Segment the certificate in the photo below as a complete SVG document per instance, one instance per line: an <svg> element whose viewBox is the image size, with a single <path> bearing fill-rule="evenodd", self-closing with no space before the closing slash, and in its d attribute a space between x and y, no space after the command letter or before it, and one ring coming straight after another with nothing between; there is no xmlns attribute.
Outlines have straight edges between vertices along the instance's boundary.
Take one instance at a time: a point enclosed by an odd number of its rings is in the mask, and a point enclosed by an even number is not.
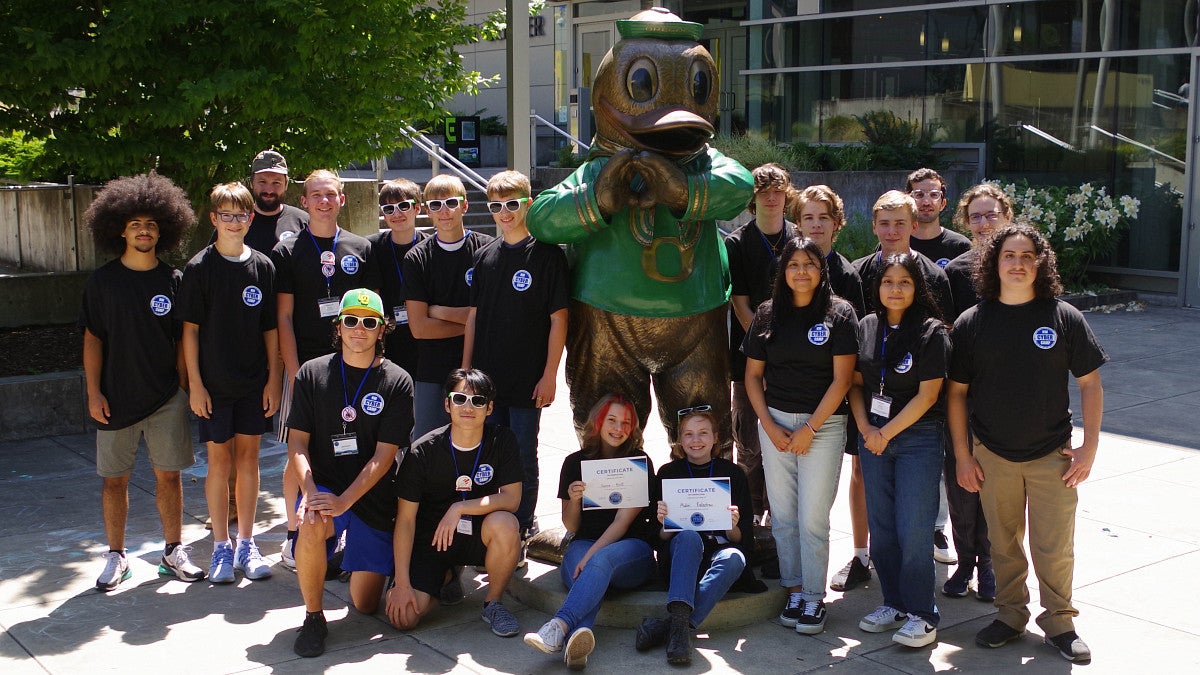
<svg viewBox="0 0 1200 675"><path fill-rule="evenodd" d="M667 479L662 481L663 500L669 508L662 529L670 533L684 530L707 531L726 531L732 529L730 479L726 477L709 478Z"/></svg>
<svg viewBox="0 0 1200 675"><path fill-rule="evenodd" d="M585 510L643 507L649 504L648 487L648 468L647 459L643 456L630 457L604 460L585 460L581 462L581 478L586 485L581 507Z"/></svg>

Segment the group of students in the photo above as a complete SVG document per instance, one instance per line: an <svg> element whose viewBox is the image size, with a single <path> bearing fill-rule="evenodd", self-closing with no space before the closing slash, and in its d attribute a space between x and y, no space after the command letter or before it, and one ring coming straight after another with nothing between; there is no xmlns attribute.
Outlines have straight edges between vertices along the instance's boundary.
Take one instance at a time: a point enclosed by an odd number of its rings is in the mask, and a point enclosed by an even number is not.
<svg viewBox="0 0 1200 675"><path fill-rule="evenodd" d="M215 238L179 272L158 260L156 252L174 247L194 218L183 191L155 173L111 181L85 216L99 246L119 256L89 278L81 315L89 411L98 424L97 451L109 552L97 588L110 591L130 575L123 548L128 479L139 439L144 436L155 473L166 544L159 570L187 581L268 578L271 570L253 540L259 441L278 410L289 456L283 483L289 531L281 557L297 571L307 614L293 648L301 656L321 655L328 632L321 605L323 583L333 568L349 573L352 604L365 613L383 608L392 625L411 630L434 606L462 601L461 566L482 566L490 578L482 616L498 636L515 636L519 625L500 597L535 532L540 410L552 403L567 326L568 270L562 249L532 239L525 222L531 196L528 178L511 170L492 177L486 190L499 237L465 231L466 192L458 178L437 175L422 189L405 179L382 184L378 204L387 229L367 239L337 226L345 195L336 173L318 169L304 180L303 211L282 204L288 166L280 154L264 150L252 163L251 190L236 182L213 187L208 211ZM732 527L722 532L666 532L667 507L653 482L649 506L583 510L582 461L644 454L634 406L615 392L594 403L579 451L565 459L558 483L565 527L574 534L559 570L568 598L553 618L524 641L581 669L596 644L591 628L608 587L639 587L656 573L655 548L670 580L665 617L646 620L636 633L639 650L664 645L671 664L691 661L691 635L727 590L748 572L755 519L768 510L788 602L779 620L805 634L824 629L830 510L848 437L857 441L870 528L870 557L881 580L884 604L859 624L866 631L893 630L898 643L918 647L936 640L932 535L943 463L968 498L950 501L957 545L961 510L975 527L959 547L960 567L943 592L964 596L974 570L985 594L989 522L999 618L976 641L996 647L1020 635L1029 617L1022 536L1025 504L1052 500L1055 513L1030 516L1047 636L1070 659L1087 655L1071 624L1070 577L1075 485L1086 477L1096 448L1102 395L1096 369L1106 358L1078 312L1058 301L1053 252L1033 227L1005 226L1013 214L1004 194L987 185L971 188L958 207L976 242L946 267L964 277L955 282L916 249L917 191L886 193L872 210L881 250L852 264L831 249L844 217L841 199L824 185L794 192L783 169L770 165L755 170L754 220L729 237L736 353L744 353L744 377L733 386L739 464L718 457L716 401L679 410L679 432L659 479L711 476L730 478ZM215 545L207 573L191 562L180 540L182 500L179 472L193 463L187 414L195 413L210 458L206 487ZM1066 373L1077 376L1083 393L1084 445L1071 449ZM229 539L229 490L236 496L237 539ZM435 232L424 238L414 227L424 208ZM942 444L948 420L953 453Z"/></svg>

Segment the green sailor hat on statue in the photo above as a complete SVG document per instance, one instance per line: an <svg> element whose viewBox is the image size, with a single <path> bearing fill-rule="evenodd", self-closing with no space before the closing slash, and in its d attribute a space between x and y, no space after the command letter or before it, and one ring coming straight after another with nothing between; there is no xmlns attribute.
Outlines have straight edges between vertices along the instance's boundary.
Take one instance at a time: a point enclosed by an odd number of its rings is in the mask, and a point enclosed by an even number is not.
<svg viewBox="0 0 1200 675"><path fill-rule="evenodd" d="M668 40L687 40L695 42L700 39L703 29L702 24L685 21L664 7L654 7L636 14L630 19L616 21L619 34L625 39L644 38L652 38Z"/></svg>
<svg viewBox="0 0 1200 675"><path fill-rule="evenodd" d="M385 318L382 301L379 295L370 289L361 288L348 291L342 297L340 314L344 314L351 310L364 310L375 314L381 319ZM362 312L351 312L357 314Z"/></svg>

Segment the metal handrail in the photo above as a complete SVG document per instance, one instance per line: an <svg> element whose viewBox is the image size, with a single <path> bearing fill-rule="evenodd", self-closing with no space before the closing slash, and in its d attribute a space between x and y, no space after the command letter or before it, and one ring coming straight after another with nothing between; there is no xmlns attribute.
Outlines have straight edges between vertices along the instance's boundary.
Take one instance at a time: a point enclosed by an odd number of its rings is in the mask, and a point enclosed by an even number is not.
<svg viewBox="0 0 1200 675"><path fill-rule="evenodd" d="M463 180L482 192L486 192L486 179L418 131L408 124L403 124L400 129L401 134L405 136L414 146L427 154L435 163L439 161L446 163L451 171L455 173Z"/></svg>
<svg viewBox="0 0 1200 675"><path fill-rule="evenodd" d="M560 135L565 137L575 144L580 151L585 151L590 148L590 144L584 142L539 115L535 113L530 113L531 125L535 126L539 122ZM534 134L534 139L536 142L536 134Z"/></svg>

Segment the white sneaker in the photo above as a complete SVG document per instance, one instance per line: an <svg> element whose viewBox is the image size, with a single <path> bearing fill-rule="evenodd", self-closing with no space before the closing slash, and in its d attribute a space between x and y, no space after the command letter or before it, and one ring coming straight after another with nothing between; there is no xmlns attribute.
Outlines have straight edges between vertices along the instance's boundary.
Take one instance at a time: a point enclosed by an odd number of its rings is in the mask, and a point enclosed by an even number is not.
<svg viewBox="0 0 1200 675"><path fill-rule="evenodd" d="M893 635L893 641L902 645L914 648L920 648L937 641L937 629L920 617L910 614L907 621L902 628Z"/></svg>
<svg viewBox="0 0 1200 675"><path fill-rule="evenodd" d="M943 530L934 530L934 545L933 556L936 562L951 565L957 564L957 557L950 549L950 544Z"/></svg>
<svg viewBox="0 0 1200 675"><path fill-rule="evenodd" d="M897 629L905 625L908 620L908 615L889 606L881 605L859 622L860 629L873 633L879 633Z"/></svg>
<svg viewBox="0 0 1200 675"><path fill-rule="evenodd" d="M184 582L195 582L206 578L206 573L190 561L187 551L190 547L178 544L170 555L164 554L161 559L158 569L159 575L173 575Z"/></svg>
<svg viewBox="0 0 1200 675"><path fill-rule="evenodd" d="M105 567L96 582L96 588L100 591L105 592L113 590L123 581L129 579L131 575L127 559L124 554L114 551L107 551L103 556L106 561Z"/></svg>
<svg viewBox="0 0 1200 675"><path fill-rule="evenodd" d="M295 551L295 538L286 538L282 543L281 548L281 561L283 565L294 572L295 568L294 549Z"/></svg>
<svg viewBox="0 0 1200 675"><path fill-rule="evenodd" d="M239 540L233 563L234 569L242 571L246 578L252 580L260 580L270 578L272 573L269 564L262 555L252 539Z"/></svg>
<svg viewBox="0 0 1200 675"><path fill-rule="evenodd" d="M583 670L586 666L588 657L595 647L595 637L593 631L585 626L575 630L567 641L564 653L564 661L570 670Z"/></svg>
<svg viewBox="0 0 1200 675"><path fill-rule="evenodd" d="M566 631L561 621L556 618L552 618L535 633L527 633L524 637L524 643L548 654L556 653L562 651L566 638Z"/></svg>

